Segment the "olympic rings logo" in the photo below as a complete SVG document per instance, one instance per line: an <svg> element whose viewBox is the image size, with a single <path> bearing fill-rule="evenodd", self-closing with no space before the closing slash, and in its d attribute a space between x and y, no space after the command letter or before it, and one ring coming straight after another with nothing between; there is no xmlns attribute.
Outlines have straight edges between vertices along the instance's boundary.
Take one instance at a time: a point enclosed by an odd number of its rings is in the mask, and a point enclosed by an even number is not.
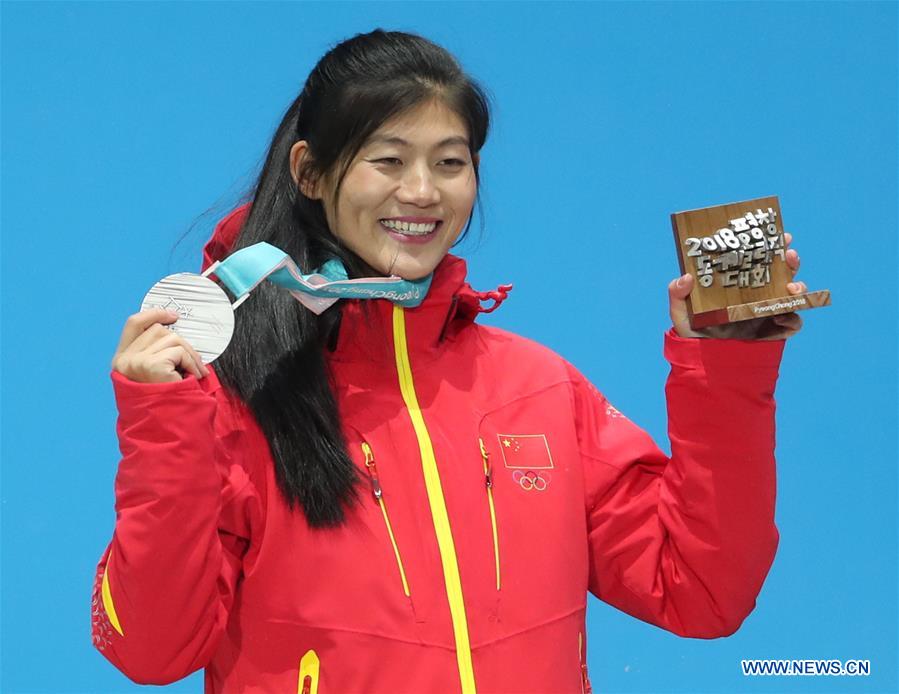
<svg viewBox="0 0 899 694"><path fill-rule="evenodd" d="M513 480L525 491L529 491L533 490L540 491L544 491L551 480L551 474L545 471L537 472L533 470L524 471L516 470L512 475Z"/></svg>

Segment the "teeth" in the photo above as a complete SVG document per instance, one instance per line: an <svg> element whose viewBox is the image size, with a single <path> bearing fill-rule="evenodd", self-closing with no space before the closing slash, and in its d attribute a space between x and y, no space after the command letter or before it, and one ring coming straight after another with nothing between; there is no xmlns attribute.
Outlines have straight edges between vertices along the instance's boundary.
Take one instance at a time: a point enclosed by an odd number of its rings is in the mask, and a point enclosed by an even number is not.
<svg viewBox="0 0 899 694"><path fill-rule="evenodd" d="M394 220L385 219L380 220L381 224L390 229L402 233L412 235L424 235L433 232L437 225L437 222L427 223L411 223Z"/></svg>

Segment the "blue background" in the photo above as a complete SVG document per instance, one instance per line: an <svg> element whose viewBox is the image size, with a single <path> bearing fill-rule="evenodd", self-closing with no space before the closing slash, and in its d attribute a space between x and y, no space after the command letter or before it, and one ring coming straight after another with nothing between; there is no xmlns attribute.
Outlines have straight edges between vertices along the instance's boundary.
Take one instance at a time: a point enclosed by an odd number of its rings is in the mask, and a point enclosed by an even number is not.
<svg viewBox="0 0 899 694"><path fill-rule="evenodd" d="M473 285L484 290L512 281L516 288L501 310L484 318L547 344L578 365L616 405L667 447L661 344L667 321L667 282L678 274L668 215L673 211L777 194L809 287L832 289L833 307L804 313L805 327L787 346L778 389L778 525L783 539L754 613L734 637L712 641L680 639L590 600L588 660L596 692L896 692L897 685L897 254L897 7L896 3L505 4L2 3L2 618L3 692L121 692L138 691L91 647L89 605L93 569L113 529L113 480L118 458L108 366L124 320L152 283L166 273L197 268L200 247L212 225L251 183L275 126L319 56L340 39L378 26L419 32L448 47L494 95L494 126L483 156L485 228L480 243L464 243ZM743 678L740 658L865 658L873 661L870 678ZM202 691L200 674L168 687L172 692Z"/></svg>

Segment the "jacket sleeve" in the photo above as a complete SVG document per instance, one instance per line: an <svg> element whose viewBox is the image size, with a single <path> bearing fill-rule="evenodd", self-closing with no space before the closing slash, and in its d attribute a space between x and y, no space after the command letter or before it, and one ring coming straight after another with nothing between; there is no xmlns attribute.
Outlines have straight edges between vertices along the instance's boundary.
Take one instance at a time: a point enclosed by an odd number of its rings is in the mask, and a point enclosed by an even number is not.
<svg viewBox="0 0 899 694"><path fill-rule="evenodd" d="M141 684L167 684L207 665L225 628L245 552L250 542L251 527L261 512L256 488L243 468L232 461L227 451L235 436L214 393L208 392L214 374L199 382L192 375L177 383L138 384L113 371L112 378L119 413L117 431L122 456L115 480L115 532L97 567L92 602L92 637L95 647L130 679Z"/></svg>
<svg viewBox="0 0 899 694"><path fill-rule="evenodd" d="M683 636L711 638L733 634L755 606L755 601L774 558L779 537L774 522L775 498L775 403L773 397L784 341L757 341L681 338L670 330L665 336L664 353L672 368L666 386L671 457L666 456L645 432L622 415L579 373L573 376L576 425L585 477L585 497L589 544L589 590L600 599L633 616Z"/></svg>

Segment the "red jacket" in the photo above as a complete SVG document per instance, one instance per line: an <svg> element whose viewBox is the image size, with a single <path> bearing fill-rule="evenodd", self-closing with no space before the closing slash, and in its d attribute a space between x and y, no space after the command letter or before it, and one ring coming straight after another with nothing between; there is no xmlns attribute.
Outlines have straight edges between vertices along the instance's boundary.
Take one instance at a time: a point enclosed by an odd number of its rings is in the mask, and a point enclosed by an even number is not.
<svg viewBox="0 0 899 694"><path fill-rule="evenodd" d="M439 265L425 303L410 310L376 299L371 322L360 321L360 300L347 300L336 350L329 355L348 450L370 485L366 504L350 513L345 527L310 530L300 512L289 512L277 488L267 443L248 410L212 377L159 384L135 383L113 372L122 457L115 483L117 521L112 541L98 564L93 602L93 637L96 647L134 682L163 684L205 667L206 692L413 692L583 692L590 689L586 674L585 610L588 591L626 613L684 636L710 638L732 634L751 611L775 553L774 389L784 343L681 338L667 332L663 351L672 368L666 387L672 455L670 459L563 358L530 340L474 322L482 297L465 283L465 261L449 255ZM245 213L241 208L220 222L205 259L224 254Z"/></svg>

